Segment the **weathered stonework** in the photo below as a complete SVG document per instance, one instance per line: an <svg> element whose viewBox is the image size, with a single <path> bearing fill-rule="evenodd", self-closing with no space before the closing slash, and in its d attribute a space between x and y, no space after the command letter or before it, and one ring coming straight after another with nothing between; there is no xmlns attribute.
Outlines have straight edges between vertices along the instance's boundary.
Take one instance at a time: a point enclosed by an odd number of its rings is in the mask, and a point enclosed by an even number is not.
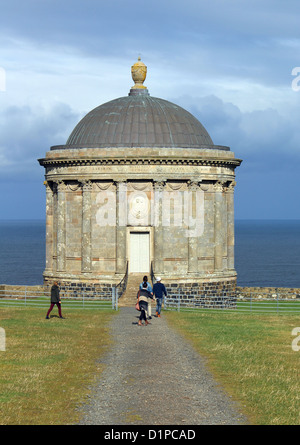
<svg viewBox="0 0 300 445"><path fill-rule="evenodd" d="M166 284L166 288L169 298L180 299L181 303L185 304L185 300L190 304L201 307L201 306L215 308L219 305L223 307L234 308L236 305L236 280L232 280L216 281L208 281L188 283L176 283Z"/></svg>
<svg viewBox="0 0 300 445"><path fill-rule="evenodd" d="M97 299L101 297L101 299L105 298L109 300L112 298L112 289L113 285L110 283L94 283L72 282L62 281L60 284L60 294L61 298L69 297L70 298L81 298L85 297Z"/></svg>
<svg viewBox="0 0 300 445"><path fill-rule="evenodd" d="M83 285L107 288L120 283L127 269L131 273L134 267L133 235L145 235L149 243L149 257L140 273L150 273L150 266L156 276L160 275L166 284L170 283L170 292L177 284L198 294L231 296L235 292L236 274L234 267L234 213L233 192L235 184L235 169L241 163L227 147L214 145L205 129L192 115L176 106L160 99L149 99L147 90L138 88L127 98L121 98L97 108L79 123L64 146L54 146L39 163L45 168L46 202L46 268L43 276L46 283L57 279L66 288Z"/></svg>

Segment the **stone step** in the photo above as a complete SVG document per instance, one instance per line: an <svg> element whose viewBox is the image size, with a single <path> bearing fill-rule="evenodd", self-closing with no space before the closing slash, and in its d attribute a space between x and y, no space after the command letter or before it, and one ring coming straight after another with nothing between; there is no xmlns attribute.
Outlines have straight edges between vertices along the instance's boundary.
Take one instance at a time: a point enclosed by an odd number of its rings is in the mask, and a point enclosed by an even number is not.
<svg viewBox="0 0 300 445"><path fill-rule="evenodd" d="M126 289L122 296L120 298L118 304L121 307L134 307L136 303L137 299L137 294L139 287L140 283L142 283L144 274L148 276L148 282L150 279L149 274L145 273L141 273L137 274L129 274Z"/></svg>

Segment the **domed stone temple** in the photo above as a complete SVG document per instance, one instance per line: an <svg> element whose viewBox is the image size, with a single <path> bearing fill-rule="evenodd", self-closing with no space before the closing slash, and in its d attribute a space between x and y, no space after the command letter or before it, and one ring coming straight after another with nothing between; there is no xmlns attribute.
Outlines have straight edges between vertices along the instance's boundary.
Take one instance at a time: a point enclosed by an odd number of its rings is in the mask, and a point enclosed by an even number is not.
<svg viewBox="0 0 300 445"><path fill-rule="evenodd" d="M215 145L203 125L190 113L174 103L151 96L144 84L147 68L140 59L130 68L134 84L128 95L105 103L92 110L77 124L64 145L53 146L39 162L45 169L46 201L46 267L44 273L44 283L51 283L56 279L66 288L74 289L86 286L103 294L108 293L126 277L137 274L142 278L145 273L150 277L160 276L171 294L176 293L179 287L188 295L233 298L236 284L236 272L234 266L234 201L235 169L241 162L228 147Z"/></svg>

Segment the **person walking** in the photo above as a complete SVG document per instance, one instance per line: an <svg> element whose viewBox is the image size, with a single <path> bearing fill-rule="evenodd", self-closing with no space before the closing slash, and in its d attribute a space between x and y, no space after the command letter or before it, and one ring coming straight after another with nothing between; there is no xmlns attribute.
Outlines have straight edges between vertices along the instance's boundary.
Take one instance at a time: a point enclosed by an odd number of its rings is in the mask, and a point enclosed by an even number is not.
<svg viewBox="0 0 300 445"><path fill-rule="evenodd" d="M144 320L145 321L145 325L147 325L150 323L147 321L147 317L148 303L149 299L153 299L153 296L147 289L148 286L146 281L144 281L142 285L142 288L140 288L137 295L137 299L138 299L141 312L138 323L139 327L143 325L142 321Z"/></svg>
<svg viewBox="0 0 300 445"><path fill-rule="evenodd" d="M150 283L148 281L148 277L146 276L143 277L143 281L138 288L143 289L143 283L147 282L147 288L148 292L149 292L153 295L152 287ZM149 299L148 303L148 307L146 315L148 319L152 319L151 305L151 301Z"/></svg>
<svg viewBox="0 0 300 445"><path fill-rule="evenodd" d="M163 295L167 296L167 292L165 287L163 283L161 283L161 278L159 277L157 277L156 282L153 287L153 293L156 299L156 316L160 318L161 317L160 312L161 314L161 309L162 305Z"/></svg>
<svg viewBox="0 0 300 445"><path fill-rule="evenodd" d="M55 304L57 305L59 314L59 318L64 318L62 315L61 308L61 304L60 293L58 283L56 280L51 288L51 304L46 316L46 319L49 319L49 315L53 308Z"/></svg>

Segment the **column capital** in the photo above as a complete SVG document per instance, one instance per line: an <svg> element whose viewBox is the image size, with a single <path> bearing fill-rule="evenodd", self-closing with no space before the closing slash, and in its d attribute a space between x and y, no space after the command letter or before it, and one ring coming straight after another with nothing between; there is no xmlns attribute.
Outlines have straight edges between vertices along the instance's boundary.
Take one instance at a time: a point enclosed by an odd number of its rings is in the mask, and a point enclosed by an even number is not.
<svg viewBox="0 0 300 445"><path fill-rule="evenodd" d="M200 181L194 180L190 180L187 182L188 190L191 191L195 191L199 190L200 186Z"/></svg>
<svg viewBox="0 0 300 445"><path fill-rule="evenodd" d="M58 180L54 181L54 186L57 192L62 192L66 191L67 187L67 185L65 181L63 180Z"/></svg>
<svg viewBox="0 0 300 445"><path fill-rule="evenodd" d="M113 183L118 186L125 184L127 184L127 180L125 179L126 180L122 179L115 179L114 178Z"/></svg>
<svg viewBox="0 0 300 445"><path fill-rule="evenodd" d="M226 192L230 193L234 193L234 189L236 185L236 181L234 180L228 183L226 188Z"/></svg>
<svg viewBox="0 0 300 445"><path fill-rule="evenodd" d="M215 192L223 192L224 190L225 184L227 184L223 181L218 180L213 184L213 188Z"/></svg>
<svg viewBox="0 0 300 445"><path fill-rule="evenodd" d="M84 179L79 181L81 185L82 191L84 192L91 191L93 186L93 184L91 180L87 179Z"/></svg>
<svg viewBox="0 0 300 445"><path fill-rule="evenodd" d="M50 182L45 180L43 183L46 189L46 193L53 192L53 188L51 187Z"/></svg>
<svg viewBox="0 0 300 445"><path fill-rule="evenodd" d="M166 181L153 181L153 186L154 190L159 192L164 190L166 183Z"/></svg>

